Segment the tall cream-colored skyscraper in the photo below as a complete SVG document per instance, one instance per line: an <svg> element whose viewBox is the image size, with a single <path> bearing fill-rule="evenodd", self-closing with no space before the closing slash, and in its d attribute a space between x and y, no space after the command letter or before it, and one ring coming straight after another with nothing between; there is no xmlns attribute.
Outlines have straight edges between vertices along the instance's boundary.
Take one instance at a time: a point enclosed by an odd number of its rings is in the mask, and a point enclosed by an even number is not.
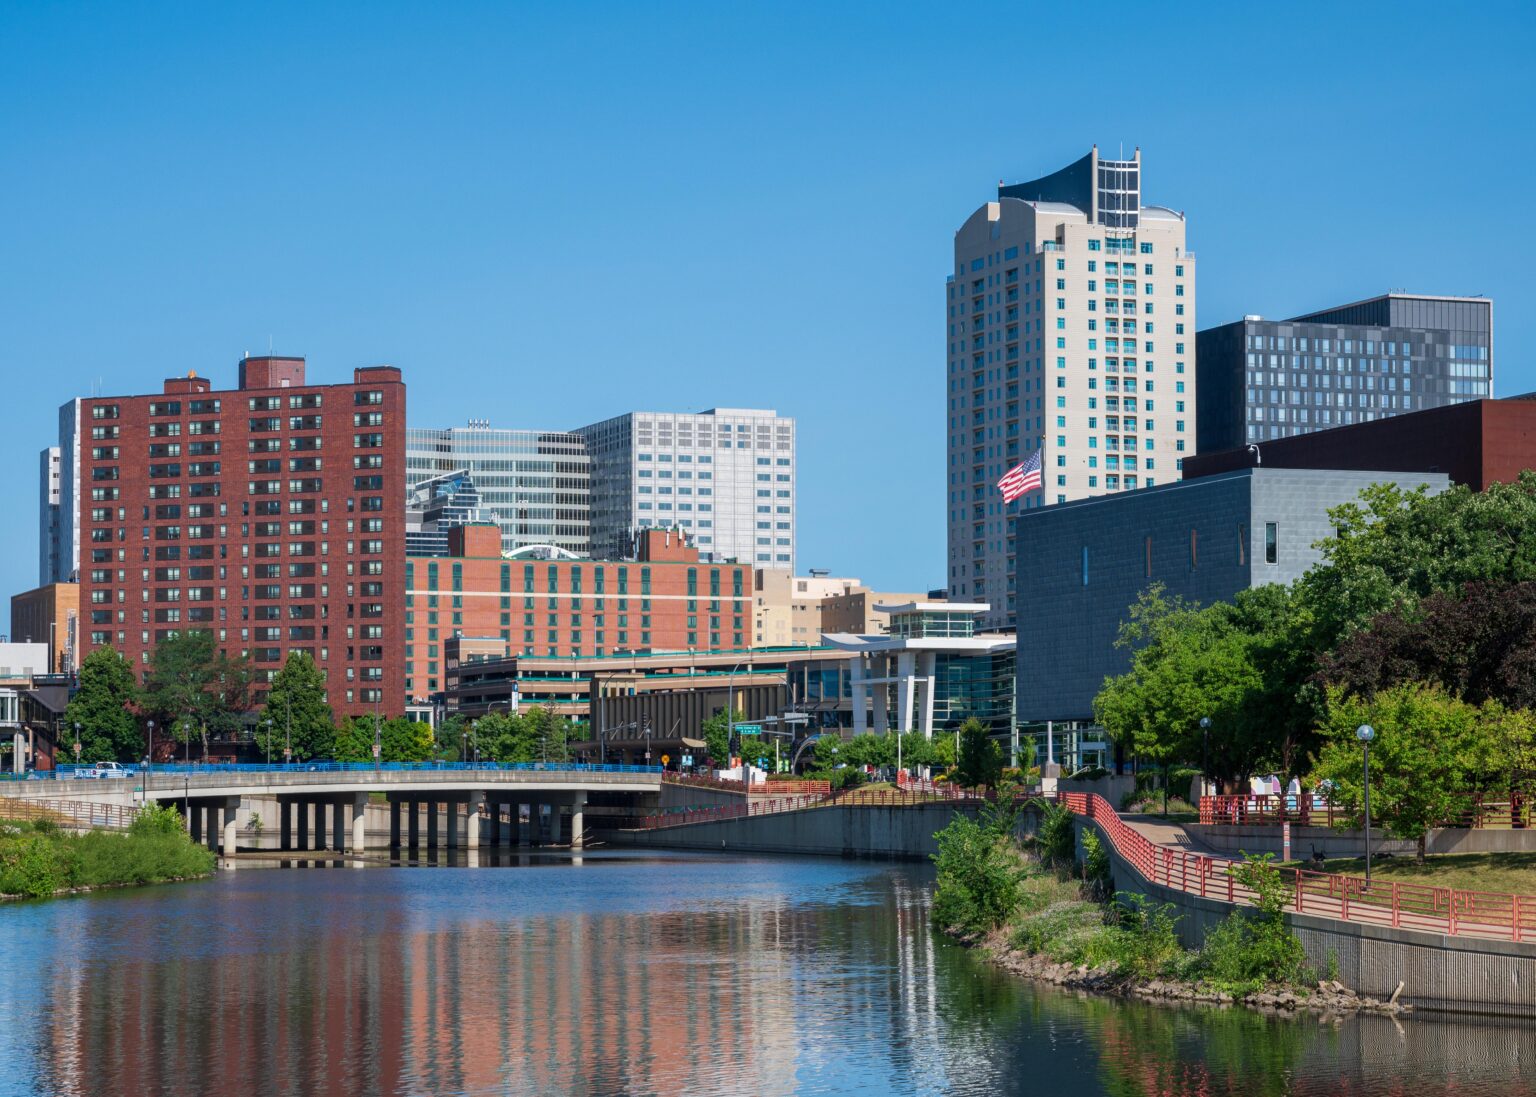
<svg viewBox="0 0 1536 1097"><path fill-rule="evenodd" d="M1164 206L1142 206L1140 150L1129 160L1102 160L1096 148L1077 162L1037 181L999 187L998 198L978 208L955 234L955 269L946 286L946 342L948 587L952 599L990 604L985 628L1015 624L1015 574L1029 562L1016 559L1013 518L1020 510L1177 480L1184 455L1195 451L1195 263L1186 247L1185 215ZM1038 450L1042 457L1042 488L1006 505L995 485L1005 472Z"/></svg>

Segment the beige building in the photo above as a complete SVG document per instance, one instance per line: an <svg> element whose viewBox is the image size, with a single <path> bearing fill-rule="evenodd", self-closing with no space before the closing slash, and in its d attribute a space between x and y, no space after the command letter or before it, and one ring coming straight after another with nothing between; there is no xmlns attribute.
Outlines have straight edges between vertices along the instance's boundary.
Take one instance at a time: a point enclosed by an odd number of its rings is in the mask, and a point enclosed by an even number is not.
<svg viewBox="0 0 1536 1097"><path fill-rule="evenodd" d="M1101 160L1096 150L1067 168L1029 183L999 186L999 197L976 210L954 236L955 269L946 286L948 584L951 600L990 604L983 627L1014 625L1016 561L1013 520L1021 510L1178 480L1184 455L1195 452L1195 257L1187 251L1185 215L1165 207L1141 205L1139 149L1132 160ZM1003 474L1039 451L1042 487L1006 505L995 485Z"/></svg>
<svg viewBox="0 0 1536 1097"><path fill-rule="evenodd" d="M880 603L898 603L927 600L927 593L874 592L855 577L797 576L786 569L758 569L755 573L754 612L754 647L777 647L821 644L822 633L835 632L868 635L888 633L888 615L877 608Z"/></svg>
<svg viewBox="0 0 1536 1097"><path fill-rule="evenodd" d="M34 642L48 645L48 659L45 666L36 667L36 673L71 673L77 668L79 647L79 585L74 583L52 583L12 596L10 635L14 642Z"/></svg>

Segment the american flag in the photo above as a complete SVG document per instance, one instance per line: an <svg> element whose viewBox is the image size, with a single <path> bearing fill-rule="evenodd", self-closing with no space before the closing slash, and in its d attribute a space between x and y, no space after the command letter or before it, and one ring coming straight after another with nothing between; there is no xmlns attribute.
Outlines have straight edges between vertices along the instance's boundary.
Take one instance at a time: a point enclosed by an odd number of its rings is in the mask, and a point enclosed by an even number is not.
<svg viewBox="0 0 1536 1097"><path fill-rule="evenodd" d="M1009 471L998 481L997 486L1002 494L1005 503L1011 502L1031 491L1042 488L1042 476L1041 465L1042 451L1037 450L1034 454L1017 466Z"/></svg>

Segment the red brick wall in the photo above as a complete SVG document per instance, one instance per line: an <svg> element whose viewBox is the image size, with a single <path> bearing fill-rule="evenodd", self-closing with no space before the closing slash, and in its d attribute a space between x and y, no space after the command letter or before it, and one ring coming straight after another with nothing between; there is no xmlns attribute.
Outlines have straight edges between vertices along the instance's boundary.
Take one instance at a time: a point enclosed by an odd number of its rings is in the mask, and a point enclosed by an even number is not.
<svg viewBox="0 0 1536 1097"><path fill-rule="evenodd" d="M1258 444L1264 467L1416 472L1435 471L1445 472L1452 481L1483 490L1491 482L1514 480L1521 470L1536 467L1536 400L1510 399L1472 401ZM1250 451L1237 449L1185 458L1183 473L1185 480L1247 467L1254 463Z"/></svg>
<svg viewBox="0 0 1536 1097"><path fill-rule="evenodd" d="M261 676L277 671L290 649L310 651L327 676L329 699L340 716L374 710L364 691L380 688L385 713L403 711L405 423L406 393L398 371L373 369L355 374L362 383L94 398L82 401L81 606L83 651L105 643L119 649L142 671L158 634L188 627L212 628L226 650L250 653ZM272 370L241 368L248 383L273 378ZM251 443L277 440L278 450L251 452ZM251 399L279 401L276 409L250 409ZM118 489L118 499L94 499L93 489ZM151 498L151 488L174 488L180 496ZM193 411L193 401L216 401L219 410ZM252 429L252 420L278 420L275 430ZM118 428L117 438L93 438L94 429ZM216 443L219 452L195 453L192 444ZM381 393L378 404L355 402L365 392ZM377 435L377 445L355 446L358 435ZM97 470L116 469L116 479L95 480ZM95 418L97 409L116 408L116 418ZM375 498L383 509L365 511L363 500ZM307 513L290 512L293 501L313 508ZM353 467L377 456L380 467ZM291 467L317 457L319 467ZM275 579L257 571L277 565ZM251 461L278 464L252 471ZM193 505L207 508L201 517L188 511ZM314 574L290 575L291 565ZM273 502L278 514L258 513ZM175 433L151 434L151 425ZM292 406L317 399L319 407Z"/></svg>
<svg viewBox="0 0 1536 1097"><path fill-rule="evenodd" d="M467 637L501 637L510 655L593 655L645 648L658 651L714 651L747 648L751 645L753 576L750 565L698 563L696 551L690 550L691 559L650 562L503 560L498 556L462 558L412 557L408 630L410 695L423 700L446 685L444 643L457 632ZM720 594L717 612L710 597L712 572L719 574ZM648 569L651 580L648 612L642 590L642 575ZM696 595L688 597L688 570L695 571ZM437 576L435 605L430 584L433 565ZM552 609L549 585L551 568L556 576ZM532 568L532 592L525 591L527 568ZM620 572L627 577L627 594L620 595ZM454 565L460 567L459 591L454 590ZM595 589L599 568L603 576L603 595ZM711 618L719 618L719 630L711 629ZM509 590L502 591L504 569Z"/></svg>

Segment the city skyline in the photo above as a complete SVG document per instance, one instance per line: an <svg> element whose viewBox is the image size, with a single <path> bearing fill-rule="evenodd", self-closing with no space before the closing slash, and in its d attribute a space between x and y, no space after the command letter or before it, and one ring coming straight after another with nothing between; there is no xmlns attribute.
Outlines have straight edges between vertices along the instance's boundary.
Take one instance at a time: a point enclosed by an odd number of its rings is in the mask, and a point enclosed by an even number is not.
<svg viewBox="0 0 1536 1097"><path fill-rule="evenodd" d="M1517 144L1460 209L1453 240L1423 234L1425 207L1466 196L1465 165L1502 141L1518 85L1527 21L1499 9L1459 14L1433 37L1353 11L1332 13L1338 35L1257 82L1230 43L1268 33L1264 16L1225 12L1221 31L1149 27L1147 49L1180 48L1185 64L1155 74L1112 72L1053 109L1049 125L1010 124L956 149L952 117L923 86L965 70L984 103L1011 85L1006 65L978 65L1024 40L1005 26L979 57L972 35L912 12L732 12L666 28L618 7L562 29L552 13L405 14L348 29L355 50L338 60L317 50L335 17L293 10L177 19L157 9L101 14L86 32L46 9L10 12L2 87L30 107L7 121L8 136L29 167L0 183L9 206L22 211L0 280L1 364L16 421L0 453L32 470L64 400L97 392L148 392L192 368L226 384L242 351L304 354L324 381L374 363L402 367L414 426L451 426L477 417L518 429L599 421L634 408L774 407L797 420L797 565L858 574L883 590L944 585L943 430L935 408L945 357L933 324L935 281L950 267L955 221L996 183L1039 176L1097 143L1108 157L1141 145L1153 200L1175 200L1191 220L1189 247L1201 257L1201 324L1304 313L1398 288L1500 299L1498 395L1536 388L1536 326L1517 308L1534 278L1505 246L1500 210L1512 206L1532 151ZM1383 148L1433 146L1385 188L1354 132L1293 134L1297 117L1333 115L1341 99ZM1059 39L1040 76L1072 80L1089 47L1073 44L1066 16L1049 14L1029 31ZM0 555L12 591L35 586L37 543L31 502L23 532ZM1185 75L1194 66L1229 89L1220 97L1192 96ZM260 56L281 79L253 81L232 57ZM1368 25L1377 50L1363 58L1344 44ZM1447 51L1486 59L1475 71L1443 63ZM153 64L118 65L125 40ZM784 66L799 72L796 98L782 96ZM1469 85L1490 111L1462 111Z"/></svg>

